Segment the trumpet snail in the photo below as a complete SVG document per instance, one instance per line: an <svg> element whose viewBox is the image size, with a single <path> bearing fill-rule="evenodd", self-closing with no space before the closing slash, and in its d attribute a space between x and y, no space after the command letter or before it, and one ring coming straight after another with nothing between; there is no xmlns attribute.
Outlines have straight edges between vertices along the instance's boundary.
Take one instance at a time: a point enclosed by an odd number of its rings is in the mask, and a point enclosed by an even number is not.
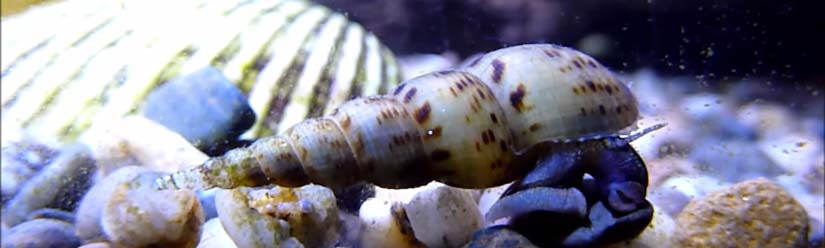
<svg viewBox="0 0 825 248"><path fill-rule="evenodd" d="M553 155L559 147L573 146L582 151L627 147L628 142L658 127L635 131L635 123L638 117L637 100L627 87L606 68L587 55L569 48L544 44L508 47L486 54L461 70L434 72L400 83L390 94L350 99L328 115L303 121L280 134L259 139L248 147L234 149L219 157L211 158L201 165L157 179L158 188L185 188L200 189L266 185L297 186L312 183L333 187L343 187L363 180L387 188L402 188L422 185L434 180L458 187L469 188L493 187L523 177L543 157Z"/></svg>

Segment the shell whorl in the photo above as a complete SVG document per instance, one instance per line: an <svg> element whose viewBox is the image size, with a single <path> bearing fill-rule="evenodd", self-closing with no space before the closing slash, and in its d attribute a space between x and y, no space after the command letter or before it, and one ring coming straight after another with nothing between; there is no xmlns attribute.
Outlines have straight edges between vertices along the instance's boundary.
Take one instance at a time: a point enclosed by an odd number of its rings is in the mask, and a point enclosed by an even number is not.
<svg viewBox="0 0 825 248"><path fill-rule="evenodd" d="M556 141L614 134L632 126L638 117L637 100L628 87L618 79L605 67L589 56L573 49L554 45L540 44L516 46L502 49L486 54L468 66L465 70L476 75L492 88L501 103L514 135L515 147L520 151L545 141Z"/></svg>

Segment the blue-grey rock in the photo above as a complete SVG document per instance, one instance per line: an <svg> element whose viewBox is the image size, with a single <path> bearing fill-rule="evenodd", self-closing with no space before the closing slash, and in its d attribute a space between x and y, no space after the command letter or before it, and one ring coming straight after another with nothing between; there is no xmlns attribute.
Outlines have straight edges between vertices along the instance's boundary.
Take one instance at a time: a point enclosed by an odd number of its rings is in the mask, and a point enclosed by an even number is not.
<svg viewBox="0 0 825 248"><path fill-rule="evenodd" d="M713 137L706 137L696 141L688 156L690 160L699 167L699 171L718 178L724 182L735 182L762 177L774 177L785 173L782 168L776 164L753 142L735 139L733 140L721 139Z"/></svg>
<svg viewBox="0 0 825 248"><path fill-rule="evenodd" d="M823 227L823 223L811 217L810 221L810 225L811 229L809 231L809 242L808 247L814 248L815 247L825 247L825 227Z"/></svg>
<svg viewBox="0 0 825 248"><path fill-rule="evenodd" d="M196 191L197 196L203 210L204 214L204 218L207 220L217 217L217 213L215 199L217 189L206 190Z"/></svg>
<svg viewBox="0 0 825 248"><path fill-rule="evenodd" d="M527 238L503 225L498 225L496 226L491 226L478 231L473 234L473 239L464 247L469 248L502 247L510 248L513 247L522 247L527 248L538 247L529 241Z"/></svg>
<svg viewBox="0 0 825 248"><path fill-rule="evenodd" d="M37 143L27 139L18 142L11 142L0 151L1 166L2 170L0 183L2 191L2 202L4 203L11 199L23 184L53 160L60 152L46 145Z"/></svg>
<svg viewBox="0 0 825 248"><path fill-rule="evenodd" d="M13 225L23 222L32 211L47 207L73 211L81 198L91 185L91 178L96 167L87 145L75 144L63 151L53 162L48 165L30 180L24 184L15 197L5 204L2 213L3 222Z"/></svg>
<svg viewBox="0 0 825 248"><path fill-rule="evenodd" d="M42 208L31 212L27 218L28 220L41 219L51 219L63 221L69 223L74 223L75 219L74 214L70 212L64 210L51 208Z"/></svg>
<svg viewBox="0 0 825 248"><path fill-rule="evenodd" d="M199 149L211 156L219 155L226 149L236 146L237 137L254 124L255 115L242 92L218 70L212 67L208 67L172 80L154 90L146 99L143 109L143 115L152 120L159 123L180 134Z"/></svg>
<svg viewBox="0 0 825 248"><path fill-rule="evenodd" d="M69 223L51 219L36 219L31 221L25 222L15 226L8 230L3 237L2 242L2 247L29 247L72 248L81 246L82 242L74 233L73 227Z"/></svg>

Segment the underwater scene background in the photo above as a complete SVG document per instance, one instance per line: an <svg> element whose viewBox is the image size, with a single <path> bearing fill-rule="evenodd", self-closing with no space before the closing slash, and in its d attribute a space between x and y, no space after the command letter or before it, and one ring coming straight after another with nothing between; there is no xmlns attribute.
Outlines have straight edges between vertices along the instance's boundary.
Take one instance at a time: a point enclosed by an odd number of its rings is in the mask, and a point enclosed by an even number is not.
<svg viewBox="0 0 825 248"><path fill-rule="evenodd" d="M814 1L715 1L627 0L617 1L435 0L361 1L316 0L146 1L140 0L2 1L0 97L2 101L2 247L708 247L825 247L825 78L820 61L825 55L822 17L824 4Z"/></svg>

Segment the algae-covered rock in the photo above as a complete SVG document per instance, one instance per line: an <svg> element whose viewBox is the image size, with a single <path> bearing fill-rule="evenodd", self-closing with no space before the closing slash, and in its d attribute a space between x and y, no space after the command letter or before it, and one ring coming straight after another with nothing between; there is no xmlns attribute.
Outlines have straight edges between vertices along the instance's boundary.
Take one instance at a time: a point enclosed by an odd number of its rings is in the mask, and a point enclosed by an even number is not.
<svg viewBox="0 0 825 248"><path fill-rule="evenodd" d="M538 248L525 237L515 231L509 229L504 225L496 225L485 228L474 233L471 241L464 246L466 248L475 248L498 247L509 247L532 248Z"/></svg>
<svg viewBox="0 0 825 248"><path fill-rule="evenodd" d="M110 198L104 206L101 220L104 232L108 238L115 246L122 247L195 247L200 239L201 230L204 220L203 213L196 195L192 190L157 190L151 187L154 178L158 177L159 173L142 173L132 182L118 184Z"/></svg>
<svg viewBox="0 0 825 248"><path fill-rule="evenodd" d="M226 231L238 247L259 247L286 246L329 247L334 245L338 238L339 220L335 197L330 189L316 185L307 185L299 188L274 187L270 189L254 189L243 187L231 190L222 190L217 192L216 201L218 215Z"/></svg>
<svg viewBox="0 0 825 248"><path fill-rule="evenodd" d="M799 203L783 189L771 181L761 178L738 183L732 186L712 193L703 198L695 200L688 204L676 220L677 226L674 237L676 244L685 247L752 247L756 246L769 247L803 247L808 241L809 220L805 211Z"/></svg>
<svg viewBox="0 0 825 248"><path fill-rule="evenodd" d="M225 231L238 247L247 247L251 248L264 247L272 247L281 246L289 236L289 226L286 221L267 217L249 206L247 194L250 189L244 188L239 188L230 190L219 189L216 193L216 209L221 223Z"/></svg>
<svg viewBox="0 0 825 248"><path fill-rule="evenodd" d="M92 187L83 198L76 212L76 219L75 226L77 235L82 238L85 242L100 242L106 240L101 227L101 219L103 207L113 194L118 185L124 183L128 182L135 178L139 173L147 171L147 168L136 166L128 166L118 170L103 179Z"/></svg>

